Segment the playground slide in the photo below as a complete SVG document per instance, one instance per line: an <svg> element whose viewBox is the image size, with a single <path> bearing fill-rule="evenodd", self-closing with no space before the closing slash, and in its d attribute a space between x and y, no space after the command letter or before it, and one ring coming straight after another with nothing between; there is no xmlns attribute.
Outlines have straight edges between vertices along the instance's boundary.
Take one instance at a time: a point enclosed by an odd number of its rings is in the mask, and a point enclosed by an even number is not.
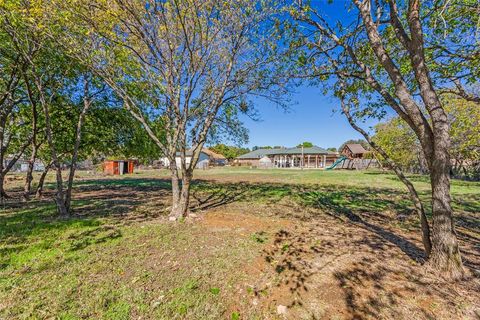
<svg viewBox="0 0 480 320"><path fill-rule="evenodd" d="M326 170L330 170L333 169L339 164L347 159L347 157L343 156L336 161L329 167L326 168Z"/></svg>

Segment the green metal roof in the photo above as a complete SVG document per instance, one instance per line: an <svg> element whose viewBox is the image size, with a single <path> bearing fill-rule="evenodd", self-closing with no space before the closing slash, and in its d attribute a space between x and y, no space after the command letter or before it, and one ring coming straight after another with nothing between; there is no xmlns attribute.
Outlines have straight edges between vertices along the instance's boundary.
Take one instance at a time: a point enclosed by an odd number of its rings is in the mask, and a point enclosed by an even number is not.
<svg viewBox="0 0 480 320"><path fill-rule="evenodd" d="M237 159L259 159L263 157L268 154L273 154L271 153L276 151L274 150L282 150L280 149L258 149L251 152L238 156Z"/></svg>
<svg viewBox="0 0 480 320"><path fill-rule="evenodd" d="M293 147L295 148L288 148L266 149L258 149L246 154L237 157L237 159L259 159L265 156L270 155L302 155L302 148ZM336 154L333 152L331 152L319 147L316 146L308 148L303 148L303 155L321 155Z"/></svg>
<svg viewBox="0 0 480 320"><path fill-rule="evenodd" d="M310 154L319 155L319 154L324 155L330 154L332 153L322 148L315 146L308 148L303 148L303 154L306 155ZM292 155L300 155L302 154L302 150L301 146L300 148L294 147L296 148L291 148L283 149L283 152L279 154Z"/></svg>

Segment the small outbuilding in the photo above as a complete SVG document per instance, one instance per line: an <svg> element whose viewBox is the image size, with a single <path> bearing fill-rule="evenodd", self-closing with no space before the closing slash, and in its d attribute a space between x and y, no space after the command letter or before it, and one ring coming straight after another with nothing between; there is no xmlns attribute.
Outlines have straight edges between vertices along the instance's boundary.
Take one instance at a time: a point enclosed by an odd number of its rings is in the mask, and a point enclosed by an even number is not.
<svg viewBox="0 0 480 320"><path fill-rule="evenodd" d="M272 160L267 156L263 156L265 157L260 158L258 162L259 163L259 167L264 168L269 168L273 167L273 163Z"/></svg>
<svg viewBox="0 0 480 320"><path fill-rule="evenodd" d="M368 154L368 151L360 144L346 144L341 151L341 154L349 158L350 159L358 158L362 159L367 152Z"/></svg>
<svg viewBox="0 0 480 320"><path fill-rule="evenodd" d="M134 170L134 161L132 160L106 160L103 165L103 169L104 173L112 175L132 174Z"/></svg>

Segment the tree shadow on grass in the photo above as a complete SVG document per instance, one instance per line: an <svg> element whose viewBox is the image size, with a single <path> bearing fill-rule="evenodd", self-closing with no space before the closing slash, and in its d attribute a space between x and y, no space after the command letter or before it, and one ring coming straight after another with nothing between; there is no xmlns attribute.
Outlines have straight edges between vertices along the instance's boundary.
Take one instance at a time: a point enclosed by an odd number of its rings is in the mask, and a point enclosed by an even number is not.
<svg viewBox="0 0 480 320"><path fill-rule="evenodd" d="M324 213L342 223L366 232L364 236L343 246L338 243L347 235L340 234L332 236L338 240L315 243L314 233L323 227L312 227L309 231L289 230L281 230L274 235L273 246L265 250L263 254L266 261L277 275L278 285L286 286L292 296L296 297L287 307L302 306L305 302L304 295L308 295L314 277L337 259L351 252L342 252L342 247L375 253L373 258L362 258L347 269L336 271L334 276L343 292L349 314L353 318L395 317L405 297L415 292L417 286L427 286L431 284L421 282L422 275L418 264L424 262L425 256L420 240L417 218L407 194L398 190L382 188L354 188L331 186L314 186L275 184L212 184L207 181L199 181L194 194L202 210L240 201L274 204L285 198L291 199L305 209L319 209L309 216L309 220L313 225L323 220ZM408 232L397 229L405 217L413 221L418 234L411 238L407 236ZM414 308L416 315L426 319L436 319L434 314L428 307L418 306ZM465 263L468 268L478 268L480 259L469 248ZM390 282L392 278L404 279L405 288L400 292L391 286ZM453 302L454 298L446 291L436 288L435 297ZM408 257L411 262L400 268L394 265L388 265L388 261L409 261L402 257ZM479 222L467 218L465 221L472 230L476 230ZM466 235L459 233L461 239L475 246L476 238L468 239ZM266 288L256 288L255 293L259 295ZM319 259L327 261L320 265L316 264ZM405 317L410 316L406 310ZM395 260L391 255L396 255Z"/></svg>
<svg viewBox="0 0 480 320"><path fill-rule="evenodd" d="M411 241L402 236L396 234L379 225L367 221L349 209L338 205L326 196L322 196L316 205L325 213L337 220L340 225L345 224L349 225L351 229L360 228L366 231L366 235L355 241L351 240L348 232L356 232L350 230L343 233L335 233L327 229L328 225L318 216L312 219L310 230L281 230L275 234L273 246L264 251L265 261L269 263L278 275L279 285L286 286L294 298L288 307L298 306L303 307L304 295L308 294L314 277L332 264L338 259L345 255L350 255L352 250L369 250L373 252L384 252L396 247L413 261L420 262L424 259L423 251ZM352 308L356 308L353 293L347 291L346 296ZM317 240L324 235L330 233L330 240ZM350 272L368 272L368 268L361 270L354 270ZM375 279L374 274L371 280L380 282L380 279ZM345 284L340 283L340 287L345 288ZM339 272L338 277L345 276ZM311 194L308 201L312 201ZM364 316L368 315L365 309ZM371 303L376 303L372 299Z"/></svg>
<svg viewBox="0 0 480 320"><path fill-rule="evenodd" d="M405 299L418 294L417 286L427 286L428 284L421 281L421 276L414 268L404 269L389 265L388 261L391 260L384 251L379 251L376 257L362 257L362 258L343 270L335 271L333 275L344 294L345 304L349 314L352 319L381 318L401 318L408 317L426 319L436 319L435 315L427 308L422 306L415 306L413 315L407 308L413 307L405 303ZM392 286L391 279L396 279L397 284ZM405 272L409 275L405 278Z"/></svg>
<svg viewBox="0 0 480 320"><path fill-rule="evenodd" d="M55 205L50 202L42 201L37 203L23 206L22 210L18 210L14 212L4 212L0 213L0 270L7 267L10 263L10 259L12 255L29 249L32 245L42 249L57 248L59 242L65 241L58 236L69 230L93 230L98 228L102 224L97 218L79 218L77 217L65 219L56 217Z"/></svg>
<svg viewBox="0 0 480 320"><path fill-rule="evenodd" d="M232 203L241 202L253 204L281 205L293 207L290 211L280 212L283 216L300 211L309 211L308 219L317 219L326 214L366 230L397 246L410 258L416 261L421 261L423 257L422 251L411 241L383 227L390 221L399 217L408 217L413 213L412 206L406 194L398 190L385 188L368 188L269 183L221 183L197 179L192 184L192 196L191 211L200 211L225 206ZM40 229L57 228L59 224L67 224L82 221L87 224L101 217L117 217L122 223L131 219L135 221L153 219L163 214L170 200L170 180L166 179L123 177L119 179L87 179L76 182L73 206L77 216L66 220L55 218L55 206L48 197L53 195L52 191L46 191L46 200L35 202L23 203L19 201L7 205L4 209L7 213L0 215L0 240L17 238L21 240ZM466 227L476 229L479 225L478 220L471 218L464 218ZM476 207L469 198L457 203L462 207L469 206ZM149 208L142 209L145 205Z"/></svg>
<svg viewBox="0 0 480 320"><path fill-rule="evenodd" d="M408 240L389 231L377 224L367 221L360 216L360 212L375 221L388 221L393 218L384 215L383 211L388 210L410 214L411 209L407 200L403 199L396 199L398 192L393 190L361 189L324 187L314 186L310 188L296 185L254 184L223 184L219 186L203 182L197 184L197 190L193 194L198 203L196 208L205 209L216 207L237 201L245 201L275 203L282 198L289 196L304 206L317 208L321 211L339 219L346 218L352 223L382 237L387 241L396 245L412 259L417 261L423 259L422 250ZM199 196L203 193L204 197Z"/></svg>
<svg viewBox="0 0 480 320"><path fill-rule="evenodd" d="M369 197L374 194L367 191L367 193L356 190L349 192L316 192L303 194L306 198L306 202L324 210L321 210L333 217L341 219L344 217L348 219L350 223L367 230L381 237L386 241L395 245L403 251L410 259L421 262L425 259L424 251L407 239L392 232L383 227L379 224L370 222L364 219L358 214L354 213L350 208L344 205L346 199L355 199L355 202L362 201L361 207L355 206L362 211L367 209L371 220L380 222L380 220L389 221L390 217L383 215L379 210L390 207L396 211L400 210L407 211L406 203L399 203L392 200L374 198L369 201L365 201L365 196ZM377 249L374 243L370 244L373 249Z"/></svg>
<svg viewBox="0 0 480 320"><path fill-rule="evenodd" d="M83 249L90 245L107 241L120 237L121 234L115 224L124 224L133 221L152 219L158 217L159 210L139 210L140 206L151 203L153 193L156 198L167 196L170 184L167 180L159 179L145 179L128 178L124 179L113 179L83 180L75 183L74 196L72 203L74 214L69 218L58 217L53 199L54 190L46 188L43 199L26 202L21 202L19 199L21 192L17 190L18 196L5 203L0 210L0 268L8 266L9 257L14 254L25 250L34 243L43 242L46 250L52 246L58 246L59 241L66 246L64 250L76 250ZM114 224L106 227L104 217L117 218L109 221ZM63 235L68 234L67 238L57 239L58 235ZM15 195L15 189L10 194Z"/></svg>
<svg viewBox="0 0 480 320"><path fill-rule="evenodd" d="M404 224L419 231L418 222L411 203L406 193L395 189L383 188L369 188L305 185L265 183L258 184L250 183L214 183L203 180L196 180L193 191L192 211L209 209L227 205L235 202L262 203L275 205L280 203L292 206L292 210L282 210L281 216L297 213L299 210L311 212L306 220L321 218L324 213L343 221L347 221L380 237L386 242L397 246L411 259L418 262L423 262L425 258L424 251L411 240L393 230L394 226L388 227L392 222L393 225ZM458 224L477 234L480 227L479 219L463 214L457 217ZM467 197L460 201L456 200L455 204L460 209L469 211L472 206L476 208L475 197ZM473 236L468 237L462 232L458 234L464 242L469 243L469 254L476 251L478 240ZM478 259L472 259L466 258L467 266L479 269ZM378 242L371 243L372 248L378 246ZM421 196L427 197L428 193ZM292 201L281 201L287 199ZM405 222L406 218L410 223Z"/></svg>
<svg viewBox="0 0 480 320"><path fill-rule="evenodd" d="M127 178L114 179L116 178L106 179L89 179L81 180L75 183L75 187L80 190L88 191L105 189L116 189L121 188L133 189L137 191L141 191L143 190L147 191L170 190L171 186L171 182L169 179L155 178L137 178L125 177Z"/></svg>
<svg viewBox="0 0 480 320"><path fill-rule="evenodd" d="M413 286L406 287L403 292L397 292L387 285L392 276L407 277L411 283L418 283L419 278L411 269L401 271L385 263L391 260L391 253L408 257L410 261L421 261L423 257L422 251L410 240L389 228L389 222L403 216L411 216L412 206L405 192L384 188L326 186L265 183L220 183L196 179L192 187L192 212L224 207L232 203L261 204L273 205L271 214L286 216L301 211L309 211L308 222L310 229L300 230L280 230L275 234L272 247L265 250L264 257L272 267L279 280L279 284L287 286L290 294L299 296L310 292L314 276L343 256L351 254L351 250L370 250L375 252L375 258L366 257L345 268L336 270L334 277L345 296L345 302L352 318L377 318L385 315L385 310L401 303L409 293L416 292ZM56 246L56 236L67 232L65 249L74 251L84 249L91 245L106 242L122 236L117 228L104 225L103 217L116 217L121 224L132 218L132 211L137 211L144 205L154 205L142 211L141 220L155 219L170 199L170 181L166 179L123 178L119 179L92 179L79 181L75 184L74 205L76 216L68 219L58 219L55 215L55 207L51 199L53 191L46 191L46 200L27 203L9 203L0 214L0 243L5 244L0 250L0 269L9 266L8 256L28 248L31 243L46 236L50 237L44 247ZM348 226L365 235L352 242L347 233L336 233L331 235L331 240L317 242L314 234L329 232L327 223L321 224L325 219L325 214ZM478 237L459 231L459 236L464 242L474 243L466 258L469 267L478 269ZM473 214L477 208L476 197L455 199L458 206ZM462 216L458 219L470 230L478 230L479 222L474 215ZM424 319L432 319L432 315L428 310L418 309ZM290 211L276 209L279 204L292 207ZM298 299L289 306L301 305L304 300ZM396 317L392 313L386 317Z"/></svg>
<svg viewBox="0 0 480 320"><path fill-rule="evenodd" d="M253 184L241 182L242 183L215 183L205 180L196 180L192 187L192 197L191 210L194 211L206 210L228 205L229 204L237 202L264 203L274 203L288 197L291 197L294 191L292 185L280 184Z"/></svg>
<svg viewBox="0 0 480 320"><path fill-rule="evenodd" d="M197 182L194 186L191 196L194 201L193 202L190 207L190 211L194 212L199 211L216 208L222 206L239 201L245 200L245 196L248 194L248 189L241 184L227 188L227 189L220 187L208 187L208 191L205 190L205 185L200 184Z"/></svg>

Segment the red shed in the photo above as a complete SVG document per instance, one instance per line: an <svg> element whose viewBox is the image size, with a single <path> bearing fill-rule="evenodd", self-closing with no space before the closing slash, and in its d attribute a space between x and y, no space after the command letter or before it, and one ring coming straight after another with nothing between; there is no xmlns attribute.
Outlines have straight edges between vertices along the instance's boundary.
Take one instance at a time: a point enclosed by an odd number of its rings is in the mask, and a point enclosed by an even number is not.
<svg viewBox="0 0 480 320"><path fill-rule="evenodd" d="M114 175L118 175L129 174L133 173L134 167L134 161L132 160L105 160L103 166L104 173Z"/></svg>

